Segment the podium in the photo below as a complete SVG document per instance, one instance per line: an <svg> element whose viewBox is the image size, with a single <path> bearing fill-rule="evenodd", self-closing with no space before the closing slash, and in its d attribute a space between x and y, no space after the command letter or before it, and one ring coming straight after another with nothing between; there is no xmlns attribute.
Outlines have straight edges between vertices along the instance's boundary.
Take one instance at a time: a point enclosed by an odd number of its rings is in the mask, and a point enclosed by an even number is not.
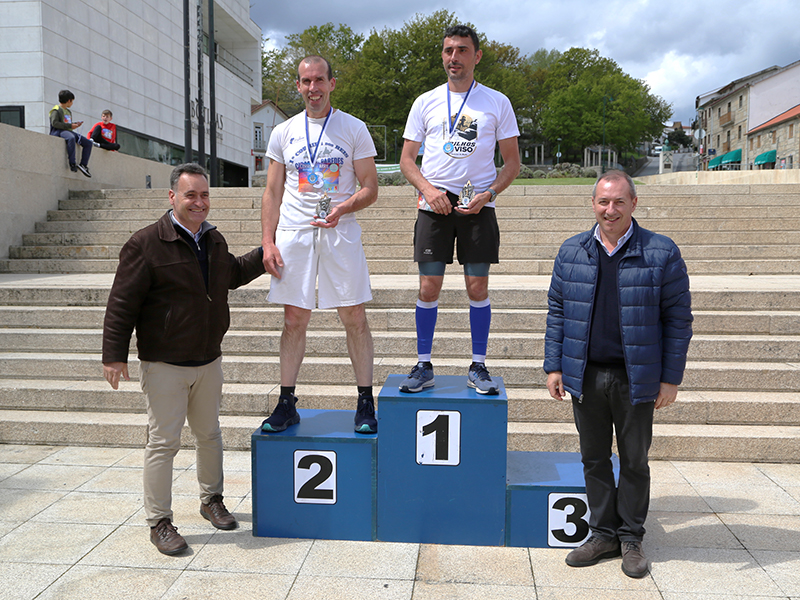
<svg viewBox="0 0 800 600"><path fill-rule="evenodd" d="M378 416L378 539L386 541L503 546L505 538L505 508L507 421L507 395L500 379L500 394L491 396L479 394L467 385L466 376L438 376L435 386L413 394L400 392L398 387L406 376L390 375L380 393Z"/></svg>
<svg viewBox="0 0 800 600"><path fill-rule="evenodd" d="M562 452L528 452L510 451L508 455L506 510L506 546L523 547L557 547L572 548L581 545L590 536L589 519L590 513L587 500L580 453ZM619 474L619 462L617 456L612 454L612 463L617 481Z"/></svg>
<svg viewBox="0 0 800 600"><path fill-rule="evenodd" d="M300 409L301 422L278 433L263 433L259 428L251 437L253 508L253 535L258 536L371 541L376 539L376 480L377 434L358 434L354 432L354 411Z"/></svg>
<svg viewBox="0 0 800 600"><path fill-rule="evenodd" d="M280 433L253 432L251 440L254 536L524 547L577 547L589 536L589 513L579 453L507 451L508 399L501 378L499 395L479 395L462 376L439 376L434 387L412 394L398 391L404 375L389 375L378 396L378 433L364 435L353 432L353 411L300 409L301 422ZM618 478L618 460L611 458Z"/></svg>

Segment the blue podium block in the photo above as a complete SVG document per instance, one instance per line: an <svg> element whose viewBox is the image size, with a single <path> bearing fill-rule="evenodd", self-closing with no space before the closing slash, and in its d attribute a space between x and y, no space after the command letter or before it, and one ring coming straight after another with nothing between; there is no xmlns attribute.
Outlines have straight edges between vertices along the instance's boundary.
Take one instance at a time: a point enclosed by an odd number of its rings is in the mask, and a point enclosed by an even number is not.
<svg viewBox="0 0 800 600"><path fill-rule="evenodd" d="M254 432L251 439L253 514L253 535L260 536L370 541L376 539L377 514L376 510L377 434L364 435L353 432L353 411L303 409L298 411L302 422L282 432L265 434L259 429Z"/></svg>
<svg viewBox="0 0 800 600"><path fill-rule="evenodd" d="M508 397L500 379L500 395L481 395L468 387L466 376L436 376L436 386L414 394L400 392L398 387L406 375L389 375L379 395L378 476L378 539L384 541L499 546L505 543L505 513Z"/></svg>
<svg viewBox="0 0 800 600"><path fill-rule="evenodd" d="M506 546L521 547L577 547L590 536L589 521L590 513L586 499L583 467L579 453L557 452L524 452L510 451L508 457L506 524ZM612 462L617 480L619 471L618 458L614 454Z"/></svg>

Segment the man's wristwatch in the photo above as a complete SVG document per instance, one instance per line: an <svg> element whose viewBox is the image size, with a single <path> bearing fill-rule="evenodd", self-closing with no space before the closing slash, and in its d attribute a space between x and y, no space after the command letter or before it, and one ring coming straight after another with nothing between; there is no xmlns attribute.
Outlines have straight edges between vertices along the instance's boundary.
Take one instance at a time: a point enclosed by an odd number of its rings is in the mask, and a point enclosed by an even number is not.
<svg viewBox="0 0 800 600"><path fill-rule="evenodd" d="M491 197L490 202L494 202L495 201L497 196L497 192L491 188L487 188L489 189L485 190L491 194Z"/></svg>

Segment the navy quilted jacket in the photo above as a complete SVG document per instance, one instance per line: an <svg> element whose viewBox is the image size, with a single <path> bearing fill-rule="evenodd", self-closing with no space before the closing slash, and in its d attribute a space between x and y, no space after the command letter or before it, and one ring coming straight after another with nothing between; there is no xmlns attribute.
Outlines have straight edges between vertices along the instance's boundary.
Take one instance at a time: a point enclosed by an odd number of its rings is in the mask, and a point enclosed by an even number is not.
<svg viewBox="0 0 800 600"><path fill-rule="evenodd" d="M640 227L634 219L634 231L619 265L619 298L621 333L632 404L656 400L662 382L678 385L682 381L688 347L692 334L692 317L688 274L679 250L671 239ZM561 247L555 261L549 292L544 367L545 372L561 371L565 390L578 397L582 396L582 386L598 270L598 248L591 230L568 239Z"/></svg>

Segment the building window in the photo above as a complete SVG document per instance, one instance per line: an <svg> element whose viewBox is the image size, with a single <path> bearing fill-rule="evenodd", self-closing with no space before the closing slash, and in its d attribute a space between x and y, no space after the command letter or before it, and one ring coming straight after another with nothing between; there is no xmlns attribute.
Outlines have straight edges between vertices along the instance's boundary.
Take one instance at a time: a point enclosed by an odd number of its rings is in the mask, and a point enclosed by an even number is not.
<svg viewBox="0 0 800 600"><path fill-rule="evenodd" d="M793 138L794 126L793 124L789 124L788 129L788 138L791 139Z"/></svg>
<svg viewBox="0 0 800 600"><path fill-rule="evenodd" d="M718 149L720 146L720 142L721 138L720 135L717 135L717 143L716 145Z"/></svg>
<svg viewBox="0 0 800 600"><path fill-rule="evenodd" d="M264 157L259 156L255 156L255 170L258 171L263 171L264 169Z"/></svg>
<svg viewBox="0 0 800 600"><path fill-rule="evenodd" d="M771 132L772 139L772 143L775 144L776 142L776 132L774 131Z"/></svg>
<svg viewBox="0 0 800 600"><path fill-rule="evenodd" d="M793 167L793 155L789 155L787 158L787 169L792 169Z"/></svg>
<svg viewBox="0 0 800 600"><path fill-rule="evenodd" d="M749 147L750 151L752 151L754 147L754 139L752 138L750 138L749 143Z"/></svg>
<svg viewBox="0 0 800 600"><path fill-rule="evenodd" d="M738 107L741 108L742 108L743 104L743 97L744 96L740 95L738 101Z"/></svg>
<svg viewBox="0 0 800 600"><path fill-rule="evenodd" d="M0 123L2 123L25 129L25 107L21 105L8 105L6 106L0 106Z"/></svg>
<svg viewBox="0 0 800 600"><path fill-rule="evenodd" d="M757 138L757 148L761 148L761 135L758 135Z"/></svg>
<svg viewBox="0 0 800 600"><path fill-rule="evenodd" d="M731 102L728 102L727 105L727 112L730 113L731 111Z"/></svg>
<svg viewBox="0 0 800 600"><path fill-rule="evenodd" d="M738 135L737 139L741 139L742 135L742 129L740 124L738 127Z"/></svg>
<svg viewBox="0 0 800 600"><path fill-rule="evenodd" d="M718 118L721 117L721 107L718 107Z"/></svg>

